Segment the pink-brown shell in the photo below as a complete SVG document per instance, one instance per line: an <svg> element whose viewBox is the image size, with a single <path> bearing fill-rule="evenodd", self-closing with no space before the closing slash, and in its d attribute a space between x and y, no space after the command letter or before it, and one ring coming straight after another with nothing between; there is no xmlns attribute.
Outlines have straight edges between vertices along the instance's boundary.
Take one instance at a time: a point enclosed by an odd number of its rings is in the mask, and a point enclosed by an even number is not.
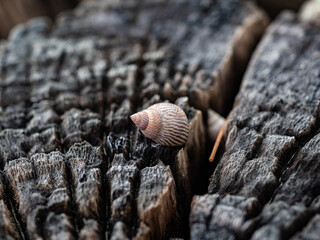
<svg viewBox="0 0 320 240"><path fill-rule="evenodd" d="M146 109L142 111L132 115L130 117L135 124L142 132L146 137L150 138L157 143L168 146L179 146L185 144L188 138L189 130L189 124L186 115L182 109L176 105L169 103L159 103L153 105Z"/></svg>

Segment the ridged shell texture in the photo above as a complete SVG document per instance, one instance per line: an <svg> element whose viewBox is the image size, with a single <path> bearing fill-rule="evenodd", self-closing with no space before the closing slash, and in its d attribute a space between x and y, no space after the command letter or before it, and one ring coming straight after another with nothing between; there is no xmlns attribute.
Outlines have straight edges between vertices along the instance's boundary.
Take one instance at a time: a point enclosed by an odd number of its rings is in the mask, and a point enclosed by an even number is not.
<svg viewBox="0 0 320 240"><path fill-rule="evenodd" d="M142 132L146 137L150 138L157 143L168 146L179 146L185 144L188 138L189 130L189 125L188 120L185 113L181 108L176 105L169 103L159 103L153 105L146 109L142 111L132 115L130 117L135 124Z"/></svg>

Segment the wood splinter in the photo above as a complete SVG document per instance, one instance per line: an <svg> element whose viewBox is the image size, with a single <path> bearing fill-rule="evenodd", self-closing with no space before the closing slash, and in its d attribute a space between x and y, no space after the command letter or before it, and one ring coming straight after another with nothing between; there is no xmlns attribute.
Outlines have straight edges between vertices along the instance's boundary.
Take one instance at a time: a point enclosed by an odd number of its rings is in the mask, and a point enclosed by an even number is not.
<svg viewBox="0 0 320 240"><path fill-rule="evenodd" d="M210 156L209 159L210 162L213 162L219 147L223 136L224 134L227 123L228 117L227 117L220 130L214 145Z"/></svg>

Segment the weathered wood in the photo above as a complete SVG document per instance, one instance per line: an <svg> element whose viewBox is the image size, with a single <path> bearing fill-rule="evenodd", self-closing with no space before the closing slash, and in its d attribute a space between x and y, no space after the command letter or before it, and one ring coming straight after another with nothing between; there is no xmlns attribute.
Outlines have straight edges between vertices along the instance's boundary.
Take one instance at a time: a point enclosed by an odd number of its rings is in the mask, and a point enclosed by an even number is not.
<svg viewBox="0 0 320 240"><path fill-rule="evenodd" d="M110 227L112 230L111 238L120 239L124 236L140 239L149 239L167 237L166 229L169 222L176 221L178 229L181 225L180 221L186 221L186 215L183 211L188 208L191 197L191 186L196 179L195 173L199 171L201 165L200 161L204 147L204 130L201 112L189 108L184 103L184 108L190 120L190 136L186 146L182 149L178 147L174 148L163 147L153 143L149 140L144 138L142 134L135 128L134 133L131 137L132 146L129 146L125 131L114 136L108 136L108 140L114 147L115 152L109 152L114 154L114 158L107 173L107 183L111 191L108 197L111 201L110 213L111 217ZM131 226L137 226L137 229L130 231ZM181 107L184 102L182 99L179 102ZM179 209L174 206L179 204ZM169 206L163 209L163 205ZM150 198L151 192L154 197ZM146 179L150 176L150 180ZM164 161L165 165L160 160ZM138 216L138 222L136 216Z"/></svg>
<svg viewBox="0 0 320 240"><path fill-rule="evenodd" d="M190 222L192 239L212 239L212 235L225 239L229 238L274 239L287 239L295 235L296 239L303 236L307 239L312 237L317 231L305 226L314 225L313 218L319 211L320 180L319 171L319 151L320 104L318 97L320 95L319 66L320 55L319 48L320 31L311 24L299 21L293 13L283 13L270 27L268 31L257 50L245 76L243 84L235 102L235 106L229 117L224 154L210 180L209 193L213 194L194 198ZM251 208L242 211L242 218L238 219L238 210L230 209L225 209L217 222L210 222L215 218L215 214L222 199L239 197L246 201L254 199L262 206L261 210L257 209L251 216ZM210 211L203 213L199 206L208 207L212 206ZM211 198L218 199L216 204L209 202ZM207 232L203 233L198 228L202 228Z"/></svg>
<svg viewBox="0 0 320 240"><path fill-rule="evenodd" d="M51 239L63 238L68 239L107 238L114 239L147 239L177 237L188 237L188 217L191 199L199 184L205 161L205 140L204 117L209 106L223 114L230 108L244 69L254 47L269 22L262 12L248 3L229 0L212 3L187 1L119 1L84 1L73 11L62 14L53 25L45 18L38 18L21 27L14 28L7 41L0 44L0 128L0 161L7 180L6 184L23 234L28 238ZM144 137L129 119L130 114L166 99L184 108L190 124L189 138L185 146L172 148L161 146Z"/></svg>
<svg viewBox="0 0 320 240"><path fill-rule="evenodd" d="M83 111L76 109L71 109L65 113L62 117L61 129L62 135L62 143L65 148L69 149L73 144L81 142L85 140L89 142L94 145L101 145L103 134L102 126L103 124L100 118L99 114L93 113L89 111Z"/></svg>
<svg viewBox="0 0 320 240"><path fill-rule="evenodd" d="M45 2L37 0L24 1L22 0L14 0L12 1L2 1L0 4L0 38L5 38L8 34L10 32L11 28L20 23L26 22L28 19L33 18L37 16L45 15L53 17L57 14L63 10L73 7L76 1L77 0L72 0L62 1L64 0L52 1L50 0Z"/></svg>
<svg viewBox="0 0 320 240"><path fill-rule="evenodd" d="M291 238L295 240L302 239L317 239L320 233L319 231L320 227L319 225L320 221L320 217L319 214L318 214L313 217L305 228L300 232L296 235Z"/></svg>
<svg viewBox="0 0 320 240"><path fill-rule="evenodd" d="M0 183L0 238L3 239L21 239L21 237L18 231L18 228L15 221L11 211L9 209L10 204L9 203L10 200L5 196L5 187L3 183L2 178L3 177L1 174Z"/></svg>
<svg viewBox="0 0 320 240"><path fill-rule="evenodd" d="M141 170L141 176L137 202L137 209L138 215L141 220L138 232L135 238L138 239L148 239L163 238L165 235L167 227L177 210L177 199L174 180L169 166L165 166L161 163L160 163L153 167L147 167Z"/></svg>
<svg viewBox="0 0 320 240"><path fill-rule="evenodd" d="M22 129L6 129L0 132L0 143L1 149L0 154L1 166L4 167L9 161L23 157L30 157L36 153L48 153L52 151L56 150L60 148L60 142L58 130L55 126L45 126L35 133L31 133Z"/></svg>
<svg viewBox="0 0 320 240"><path fill-rule="evenodd" d="M124 158L123 154L115 155L112 165L109 169L106 176L109 193L108 199L110 199L109 215L110 221L110 228L112 228L112 237L116 239L120 239L128 236L127 231L128 233L127 227L125 223L133 222L134 212L134 203L136 187L136 183L139 178L139 170L136 163L134 161L128 162ZM120 229L124 229L121 232Z"/></svg>
<svg viewBox="0 0 320 240"><path fill-rule="evenodd" d="M63 155L58 152L52 152L49 154L36 154L29 159L25 158L20 158L9 162L5 168L5 174L9 181L9 192L10 192L17 210L17 218L21 224L25 234L31 239L39 238L44 239L48 238L55 239L62 237L65 239L74 239L75 233L75 228L72 222L71 215L72 211L70 194L68 184L66 168Z"/></svg>
<svg viewBox="0 0 320 240"><path fill-rule="evenodd" d="M319 150L320 136L318 133L296 153L292 160L292 166L285 171L281 178L281 185L277 190L271 202L266 205L258 217L254 222L257 222L257 228L252 237L254 239L270 239L270 230L278 239L286 237L290 237L294 234L299 232L306 225L311 221L313 216L320 211L319 196L320 183L319 164L317 159L319 156ZM306 238L310 238L316 229L308 229L303 233ZM310 231L310 236L308 236L308 231Z"/></svg>
<svg viewBox="0 0 320 240"><path fill-rule="evenodd" d="M248 239L250 231L255 226L246 219L248 219L256 215L260 210L260 204L256 198L249 198L242 196L235 196L228 195L224 197L219 196L219 194L207 194L202 196L195 196L191 205L192 211L190 216L191 232L191 239Z"/></svg>
<svg viewBox="0 0 320 240"><path fill-rule="evenodd" d="M102 194L103 188L103 172L105 172L105 165L101 148L93 147L89 144L82 142L73 145L66 154L66 159L69 166L71 178L71 182L70 182L72 191L74 204L77 210L76 215L77 226L79 233L79 239L85 239L89 236L95 239L102 239L105 227L103 223L105 218L105 204L102 202L105 201Z"/></svg>
<svg viewBox="0 0 320 240"><path fill-rule="evenodd" d="M128 39L142 39L146 42L141 60L146 62L143 67L142 91L140 97L150 97L155 94L159 94L172 101L181 96L189 96L192 105L205 111L209 106L225 115L231 106L241 80L241 76L252 51L257 41L263 32L268 22L265 15L251 5L235 1L219 1L215 3L206 3L187 1L146 1L143 6L134 1L128 3L124 2L115 5L108 2L102 3L98 1L84 1L83 7L69 14L65 14L58 19L58 27L54 33L61 38L70 36L79 37L88 35L101 36L124 41ZM121 61L125 62L136 58L136 47L132 46L129 54L121 55ZM124 67L117 69L125 71ZM149 82L156 82L155 86Z"/></svg>
<svg viewBox="0 0 320 240"><path fill-rule="evenodd" d="M236 106L230 115L228 127L228 137L225 156L222 161L225 164L220 164L212 180L210 191L224 193L228 187L228 192L247 194L249 188L256 184L245 184L250 181L247 174L242 174L234 168L223 176L218 176L223 167L227 167L226 163L230 164L235 163L243 172L252 167L258 167L261 161L260 170L272 173L263 181L261 186L256 185L257 191L254 195L260 197L262 201L266 201L270 195L265 193L262 187L268 184L277 184L277 180L296 149L298 145L310 140L318 129L319 102L315 96L319 96L319 87L318 74L316 66L319 54L317 47L319 34L315 28L304 23L300 23L290 14L284 14L273 26L258 49L257 56L248 72L236 101ZM221 181L221 177L229 177L234 179L233 183ZM243 168L241 162L250 164ZM305 84L301 84L301 79L305 80ZM257 173L259 169L251 170ZM234 178L235 173L240 178ZM245 181L241 176L247 176ZM226 157L232 155L237 158ZM276 46L272 41L277 41ZM273 152L267 151L273 148ZM269 57L273 56L272 62ZM292 33L296 38L291 37ZM256 161L246 161L256 159ZM216 175L219 179L214 179ZM308 56L307 60L304 56Z"/></svg>

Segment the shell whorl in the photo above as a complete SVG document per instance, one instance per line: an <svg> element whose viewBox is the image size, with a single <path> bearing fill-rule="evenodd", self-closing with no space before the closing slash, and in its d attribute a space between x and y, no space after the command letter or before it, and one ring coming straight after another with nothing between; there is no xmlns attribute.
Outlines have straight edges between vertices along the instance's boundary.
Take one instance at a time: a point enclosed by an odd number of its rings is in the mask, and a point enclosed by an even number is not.
<svg viewBox="0 0 320 240"><path fill-rule="evenodd" d="M132 120L142 132L145 136L160 144L170 146L178 146L182 145L187 141L189 132L189 124L186 115L182 109L176 105L169 103L159 103L151 106L145 110L137 113L130 116Z"/></svg>

